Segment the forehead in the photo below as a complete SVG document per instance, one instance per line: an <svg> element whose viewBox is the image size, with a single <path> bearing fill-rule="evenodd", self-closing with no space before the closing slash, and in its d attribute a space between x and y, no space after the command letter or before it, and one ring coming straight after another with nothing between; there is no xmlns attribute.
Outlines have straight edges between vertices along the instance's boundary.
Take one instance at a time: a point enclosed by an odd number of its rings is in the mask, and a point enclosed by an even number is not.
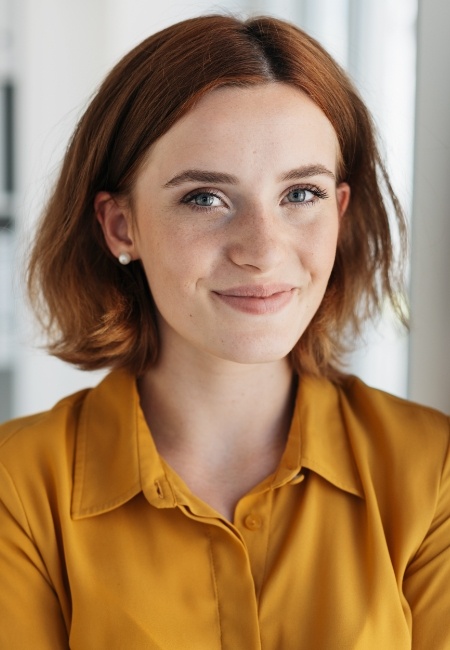
<svg viewBox="0 0 450 650"><path fill-rule="evenodd" d="M340 152L334 128L319 107L302 91L288 84L276 82L247 87L221 87L208 92L151 147L147 161L160 165L163 172L166 165L184 167L194 161L209 168L226 165L252 164L252 160L259 165L264 160L271 164L284 166L315 163L328 164L335 168Z"/></svg>

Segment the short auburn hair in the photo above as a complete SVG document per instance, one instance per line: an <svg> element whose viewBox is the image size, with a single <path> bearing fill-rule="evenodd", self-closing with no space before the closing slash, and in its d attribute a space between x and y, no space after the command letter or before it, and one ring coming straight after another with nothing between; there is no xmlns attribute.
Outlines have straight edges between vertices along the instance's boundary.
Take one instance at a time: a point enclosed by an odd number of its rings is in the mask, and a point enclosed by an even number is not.
<svg viewBox="0 0 450 650"><path fill-rule="evenodd" d="M290 355L296 372L322 375L338 381L344 352L367 318L376 316L388 300L403 323L405 319L401 306L403 298L402 272L395 260L394 247L405 242L405 220L378 151L371 117L348 77L319 43L297 27L272 17L260 17L243 21L230 16L210 15L179 22L146 39L125 56L107 76L77 126L66 153L59 178L39 224L28 267L28 287L31 301L48 335L50 353L83 369L122 368L141 375L157 359L158 345L155 305L140 260L123 268L108 249L94 211L94 198L100 190L131 198L135 178L151 146L208 91L223 86L243 87L276 82L287 83L305 92L324 113L335 129L340 149L338 182L346 181L351 187L351 200L340 229L335 262L322 304Z"/></svg>

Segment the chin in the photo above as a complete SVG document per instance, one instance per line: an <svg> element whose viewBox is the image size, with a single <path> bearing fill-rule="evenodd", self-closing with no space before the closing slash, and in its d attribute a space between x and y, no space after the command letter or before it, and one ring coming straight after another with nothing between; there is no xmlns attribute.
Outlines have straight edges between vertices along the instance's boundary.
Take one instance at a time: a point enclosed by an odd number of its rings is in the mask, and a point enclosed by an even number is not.
<svg viewBox="0 0 450 650"><path fill-rule="evenodd" d="M259 341L253 339L245 341L235 341L226 345L222 345L214 351L215 356L228 361L246 365L272 363L285 359L290 354L298 339L296 339L289 345L285 339L276 341L271 340Z"/></svg>

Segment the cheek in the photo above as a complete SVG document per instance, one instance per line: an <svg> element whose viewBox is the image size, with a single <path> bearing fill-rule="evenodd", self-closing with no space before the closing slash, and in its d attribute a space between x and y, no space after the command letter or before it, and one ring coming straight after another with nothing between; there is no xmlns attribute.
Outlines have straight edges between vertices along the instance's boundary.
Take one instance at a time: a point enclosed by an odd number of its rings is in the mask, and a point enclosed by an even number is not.
<svg viewBox="0 0 450 650"><path fill-rule="evenodd" d="M308 230L300 234L301 248L300 256L301 255L303 266L307 268L312 276L322 278L330 275L334 262L337 248L338 228L338 222L337 218L333 219L326 218L317 223Z"/></svg>
<svg viewBox="0 0 450 650"><path fill-rule="evenodd" d="M194 246L187 240L186 236L175 229L168 232L155 229L151 237L143 237L140 249L140 254L149 285L155 300L173 301L180 297L180 293L188 293L193 289L208 267L208 254L198 246Z"/></svg>

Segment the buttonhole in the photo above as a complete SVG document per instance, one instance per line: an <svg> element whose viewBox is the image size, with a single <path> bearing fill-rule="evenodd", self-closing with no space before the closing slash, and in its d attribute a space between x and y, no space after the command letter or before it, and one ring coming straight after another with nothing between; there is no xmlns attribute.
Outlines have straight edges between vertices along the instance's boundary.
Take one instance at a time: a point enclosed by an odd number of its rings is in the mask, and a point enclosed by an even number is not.
<svg viewBox="0 0 450 650"><path fill-rule="evenodd" d="M164 498L164 494L159 481L157 479L154 484L155 484L156 491L158 495L159 498L162 499Z"/></svg>

